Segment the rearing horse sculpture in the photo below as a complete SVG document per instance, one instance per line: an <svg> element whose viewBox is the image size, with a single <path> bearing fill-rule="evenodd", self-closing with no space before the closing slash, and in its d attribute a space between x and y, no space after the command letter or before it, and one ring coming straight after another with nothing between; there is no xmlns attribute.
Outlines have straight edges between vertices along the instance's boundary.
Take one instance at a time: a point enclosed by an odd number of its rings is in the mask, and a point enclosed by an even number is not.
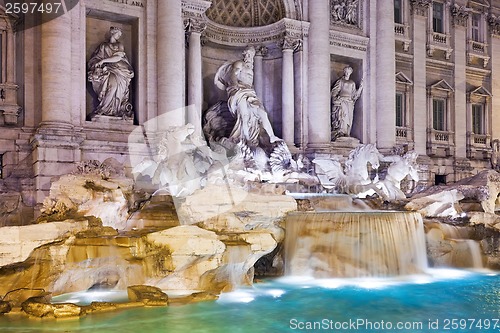
<svg viewBox="0 0 500 333"><path fill-rule="evenodd" d="M316 159L312 161L317 165L316 172L321 184L326 188L333 188L340 193L353 194L362 197L375 193L378 190L375 185L378 179L372 180L368 170L368 164L374 169L378 169L380 165L379 160L383 158L373 143L359 146L350 153L344 167L338 160L326 159Z"/></svg>

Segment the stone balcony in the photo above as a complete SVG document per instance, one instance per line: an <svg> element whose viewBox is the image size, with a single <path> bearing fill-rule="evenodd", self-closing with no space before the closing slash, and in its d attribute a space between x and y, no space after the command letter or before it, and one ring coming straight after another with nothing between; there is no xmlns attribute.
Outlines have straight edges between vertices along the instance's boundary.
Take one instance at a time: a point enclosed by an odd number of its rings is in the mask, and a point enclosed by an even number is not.
<svg viewBox="0 0 500 333"><path fill-rule="evenodd" d="M409 50L411 41L410 34L410 28L408 25L397 23L395 23L395 37L396 41L402 43L404 52L408 52Z"/></svg>
<svg viewBox="0 0 500 333"><path fill-rule="evenodd" d="M483 69L484 68L486 68L489 62L490 58L488 50L488 44L486 43L476 41L472 40L468 40L467 43L467 56L468 62L469 64L473 64L475 59L477 59L482 62Z"/></svg>
<svg viewBox="0 0 500 333"><path fill-rule="evenodd" d="M467 157L471 159L487 159L491 158L492 151L491 144L491 135L487 134L476 134L472 132L467 132Z"/></svg>
<svg viewBox="0 0 500 333"><path fill-rule="evenodd" d="M445 157L454 155L455 147L454 132L448 131L444 131L432 129L427 129L427 154L430 156L434 156Z"/></svg>
<svg viewBox="0 0 500 333"><path fill-rule="evenodd" d="M433 57L436 50L443 51L445 56L446 60L450 59L453 49L451 47L451 38L449 34L440 33L436 32L431 32L428 34L427 51L429 57Z"/></svg>

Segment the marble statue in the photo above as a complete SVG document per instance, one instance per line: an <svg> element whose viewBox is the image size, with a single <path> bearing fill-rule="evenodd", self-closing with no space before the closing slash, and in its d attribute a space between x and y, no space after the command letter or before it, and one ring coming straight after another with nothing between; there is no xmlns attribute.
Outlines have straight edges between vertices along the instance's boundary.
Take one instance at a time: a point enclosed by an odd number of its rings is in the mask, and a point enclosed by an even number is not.
<svg viewBox="0 0 500 333"><path fill-rule="evenodd" d="M207 140L212 148L217 147L223 147L228 153L232 160L230 169L240 170L245 179L256 179L257 181L276 182L282 181L284 177L288 179L291 173L300 173L302 168L299 161L294 160L285 142L275 135L266 111L253 86L255 48L249 47L243 51L243 59L224 63L217 71L214 80L215 85L220 89L227 91L228 101L220 101L213 105L203 114L203 131Z"/></svg>
<svg viewBox="0 0 500 333"><path fill-rule="evenodd" d="M101 115L128 118L133 117L132 105L129 101L130 84L131 80L134 76L134 71L125 53L123 44L119 41L122 35L122 29L115 27L111 27L109 31L109 39L99 45L92 55L88 63L88 79L92 84L93 89L97 97L98 104L93 113L97 115Z"/></svg>
<svg viewBox="0 0 500 333"><path fill-rule="evenodd" d="M182 126L175 126L168 128L165 134L159 143L157 154L151 159L145 159L135 167L132 172L137 176L140 175L150 177L152 184L159 185L160 190L164 190L171 195L177 197L184 197L205 186L207 179L209 169L215 165L219 167L228 163L225 159L225 155L217 153L209 149L204 140L196 135L194 125L190 124Z"/></svg>
<svg viewBox="0 0 500 333"><path fill-rule="evenodd" d="M500 140L496 139L491 142L492 149L491 162L492 169L497 170L497 171L500 170Z"/></svg>
<svg viewBox="0 0 500 333"><path fill-rule="evenodd" d="M341 158L333 159L329 159L317 158L312 161L316 166L316 173L323 187L334 190L339 193L352 194L362 198L374 194L378 192L376 185L378 181L378 176L372 181L368 169L368 164L370 164L372 169L377 170L380 165L380 161L383 157L378 151L374 144L362 145L351 151L347 160L343 164Z"/></svg>
<svg viewBox="0 0 500 333"><path fill-rule="evenodd" d="M219 89L226 90L228 97L228 106L230 111L236 118L236 123L232 130L229 139L236 143L241 141L250 147L258 147L262 138L261 129L265 132L269 138L269 142L273 143L280 140L274 133L266 111L262 103L257 95L253 86L255 48L249 47L243 53L244 58L231 63L227 63L221 66L216 73L214 82Z"/></svg>
<svg viewBox="0 0 500 333"><path fill-rule="evenodd" d="M409 175L413 181L419 182L418 167L417 162L418 154L413 151L407 153L403 156L398 155L386 157L383 159L386 161L392 161L391 165L388 167L385 179L376 184L381 191L379 193L385 201L393 201L406 199L406 195L401 190L401 181Z"/></svg>
<svg viewBox="0 0 500 333"><path fill-rule="evenodd" d="M356 84L350 77L353 71L352 67L348 66L344 68L344 76L336 81L331 91L332 103L332 139L333 141L339 137L345 136L349 137L351 133L353 118L354 107L355 103L360 96L363 88L363 79L357 89Z"/></svg>

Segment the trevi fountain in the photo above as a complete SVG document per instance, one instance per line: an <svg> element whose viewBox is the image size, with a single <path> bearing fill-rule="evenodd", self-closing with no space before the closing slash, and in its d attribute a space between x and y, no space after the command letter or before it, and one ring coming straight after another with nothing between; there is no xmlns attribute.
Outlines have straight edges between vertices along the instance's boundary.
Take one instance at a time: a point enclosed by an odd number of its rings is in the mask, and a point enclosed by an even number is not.
<svg viewBox="0 0 500 333"><path fill-rule="evenodd" d="M147 137L151 125L168 122L157 118L146 122L130 133L128 147L131 152L141 149L137 137L148 144L147 157L130 154L130 169L113 158L75 162L72 171L54 179L33 224L0 227L0 332L278 332L301 331L371 332L500 332L500 223L499 210L500 174L492 168L447 185L418 186L421 169L416 151L396 149L383 155L374 144L363 144L351 136L354 105L366 87L350 78L354 68L346 66L332 90L332 139L346 144L338 154L310 154L298 151L275 133L266 109L253 85L255 47L246 47L240 59L231 59L217 69L212 85L226 95L226 99L208 106L202 117L202 134L195 123L169 127L157 137ZM124 32L111 26L107 40L98 45L88 62L88 79L95 96L93 118L117 117L126 120L134 114L128 90L135 73L119 40ZM19 210L5 198L0 217L8 222L16 218Z"/></svg>
<svg viewBox="0 0 500 333"><path fill-rule="evenodd" d="M73 172L55 180L34 225L1 227L0 326L3 332L108 332L115 331L128 332L262 332L299 330L427 332L453 330L476 332L500 330L499 230L500 218L495 214L500 186L500 176L495 170L485 171L454 184L419 189L414 186L419 181L419 167L414 151L384 156L372 144L359 145L344 155L319 156L311 160L305 155L291 153L284 141L275 136L264 109L252 87L253 48L248 48L242 58L219 68L214 84L228 92L228 102L215 104L204 115L204 138L196 134L194 125L171 127L151 147L150 157L132 161L134 168L129 173L115 160L78 162Z"/></svg>

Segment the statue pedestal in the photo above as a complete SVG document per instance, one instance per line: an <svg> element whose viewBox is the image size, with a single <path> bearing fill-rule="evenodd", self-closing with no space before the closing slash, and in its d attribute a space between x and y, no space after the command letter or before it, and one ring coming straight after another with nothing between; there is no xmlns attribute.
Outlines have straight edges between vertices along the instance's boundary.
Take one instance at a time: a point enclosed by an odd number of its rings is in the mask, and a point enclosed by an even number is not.
<svg viewBox="0 0 500 333"><path fill-rule="evenodd" d="M315 158L330 158L335 155L341 155L347 157L351 151L360 145L360 140L356 138L352 137L338 137L335 142L331 142L327 144L317 145L313 145L309 144L308 147L309 152L308 156Z"/></svg>
<svg viewBox="0 0 500 333"><path fill-rule="evenodd" d="M347 157L351 151L360 145L360 140L356 138L352 137L339 137L335 141L331 143L331 147L332 153L342 155L345 157Z"/></svg>
<svg viewBox="0 0 500 333"><path fill-rule="evenodd" d="M111 124L120 124L133 125L133 119L124 119L120 117L110 116L100 115L96 115L92 117L91 121L94 122L104 123Z"/></svg>

